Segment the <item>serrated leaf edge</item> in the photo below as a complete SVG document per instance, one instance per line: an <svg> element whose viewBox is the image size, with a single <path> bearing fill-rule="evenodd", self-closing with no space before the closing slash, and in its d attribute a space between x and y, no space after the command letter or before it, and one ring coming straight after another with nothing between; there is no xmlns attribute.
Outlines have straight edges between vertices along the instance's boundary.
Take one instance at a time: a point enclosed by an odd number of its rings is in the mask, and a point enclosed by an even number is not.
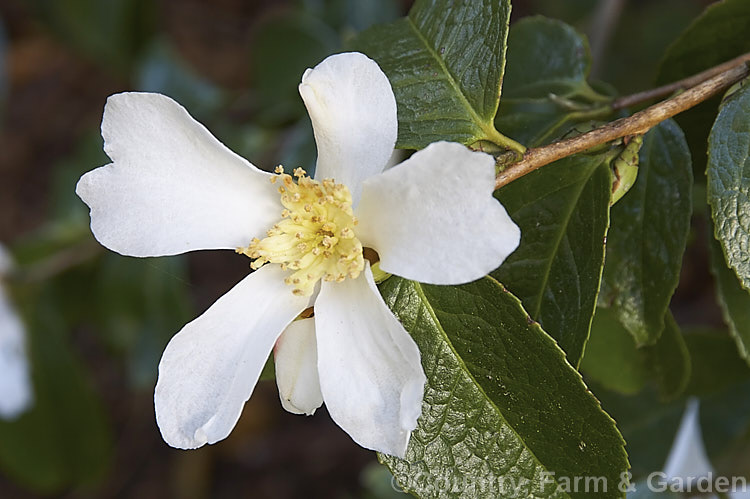
<svg viewBox="0 0 750 499"><path fill-rule="evenodd" d="M434 309L424 293L421 282L410 281L434 323L464 372L484 397L486 401L490 403L498 416L507 426L524 446L542 468L549 471L548 469L531 449L525 445L525 440L519 435L514 427L507 420L500 409L487 394L466 365L462 357L458 354L435 313ZM553 344L559 359L570 367L576 376L576 380L579 384L594 400L595 406L604 415L615 430L619 438L623 456L628 470L630 466L627 452L625 448L626 443L615 421L602 407L600 402L586 384L580 372L567 361L566 354L560 347L555 339L545 332L539 323L533 320L523 307L521 301L494 278L488 275L482 278L488 280L506 294L511 297L514 303L520 311L533 321L529 326L535 328ZM394 478L403 490L417 497L414 491L403 485L385 460L385 456L377 452L378 463L385 465L393 474ZM624 492L621 497L625 498Z"/></svg>

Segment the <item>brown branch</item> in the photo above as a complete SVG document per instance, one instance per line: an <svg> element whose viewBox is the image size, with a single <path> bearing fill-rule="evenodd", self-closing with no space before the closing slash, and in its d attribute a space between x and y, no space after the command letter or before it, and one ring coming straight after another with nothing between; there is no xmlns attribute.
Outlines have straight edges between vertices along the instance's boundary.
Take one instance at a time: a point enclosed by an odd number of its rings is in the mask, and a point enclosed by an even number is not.
<svg viewBox="0 0 750 499"><path fill-rule="evenodd" d="M647 101L657 98L666 97L677 91L687 89L695 86L705 81L734 67L750 61L750 53L746 53L731 60L692 76L666 85L634 94L618 98L613 101L611 106L613 110L620 110Z"/></svg>
<svg viewBox="0 0 750 499"><path fill-rule="evenodd" d="M628 117L619 119L584 134L537 148L528 149L520 161L509 166L496 176L495 190L547 164L598 145L629 135L642 134L659 123L702 102L750 75L750 68L743 60L742 63L724 71L669 99L658 103Z"/></svg>

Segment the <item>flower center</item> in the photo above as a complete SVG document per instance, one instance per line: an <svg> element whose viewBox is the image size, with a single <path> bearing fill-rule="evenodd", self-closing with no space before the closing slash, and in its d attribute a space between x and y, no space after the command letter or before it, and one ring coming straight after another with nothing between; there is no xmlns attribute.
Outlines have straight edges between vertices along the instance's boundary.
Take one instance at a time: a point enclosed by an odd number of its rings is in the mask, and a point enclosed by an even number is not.
<svg viewBox="0 0 750 499"><path fill-rule="evenodd" d="M279 175L271 178L272 184L281 179L281 184L278 189L284 209L281 214L283 219L271 228L264 239L254 238L248 247L236 251L254 259L250 267L257 269L266 263L279 263L283 270L294 270L292 274L285 279L286 283L294 286L293 294L308 296L313 293L315 284L320 280L341 282L347 277L356 278L364 268L363 249L353 230L358 223L353 214L351 194L345 185L337 184L330 178L320 182L307 177L304 169L298 168L294 171L295 181L278 166L275 172Z"/></svg>

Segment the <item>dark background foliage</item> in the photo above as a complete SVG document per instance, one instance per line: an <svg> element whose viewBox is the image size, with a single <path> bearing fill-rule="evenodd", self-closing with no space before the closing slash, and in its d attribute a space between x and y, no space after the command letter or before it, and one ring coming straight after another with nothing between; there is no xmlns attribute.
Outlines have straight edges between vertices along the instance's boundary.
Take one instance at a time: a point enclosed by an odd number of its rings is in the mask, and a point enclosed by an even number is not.
<svg viewBox="0 0 750 499"><path fill-rule="evenodd" d="M86 207L73 195L74 183L82 173L106 162L97 130L106 96L125 90L158 91L174 97L230 147L260 167L311 165L314 161L313 135L296 88L302 72L329 54L342 50L353 35L371 25L404 15L412 3L407 0L158 0L0 0L0 241L11 246L25 273L12 293L29 327L37 406L17 423L0 423L0 497L181 497L391 497L390 475L330 421L323 407L313 418L294 416L281 410L273 382L261 382L228 440L193 452L175 451L162 442L154 421L152 395L159 355L170 336L240 280L247 273L247 259L224 252L200 252L172 259L127 259L102 250L90 237ZM551 0L517 0L513 6L513 20L537 13L561 19L590 35L594 59L593 78L615 83L625 94L652 86L663 50L710 1L702 0L559 1ZM672 310L680 324L720 325L722 316L713 301L712 279L707 270L708 253L701 233L689 250ZM600 5L607 3L621 9L608 15Z"/></svg>

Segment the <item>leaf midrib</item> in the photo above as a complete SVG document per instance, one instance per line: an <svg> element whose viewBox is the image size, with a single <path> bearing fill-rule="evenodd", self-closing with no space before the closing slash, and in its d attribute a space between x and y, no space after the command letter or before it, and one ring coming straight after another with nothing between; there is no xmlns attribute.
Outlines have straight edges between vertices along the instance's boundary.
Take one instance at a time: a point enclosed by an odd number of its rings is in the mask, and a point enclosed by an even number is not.
<svg viewBox="0 0 750 499"><path fill-rule="evenodd" d="M546 263L546 270L543 275L543 280L538 292L532 316L535 320L539 320L539 316L541 309L542 298L549 281L549 277L554 259L558 252L563 238L569 225L572 214L579 201L585 187L589 182L595 171L601 166L601 161L596 167L592 169L585 182L578 182L579 188L575 196L575 202L571 203L566 215L564 224L558 225L561 229L558 233L551 256Z"/></svg>
<svg viewBox="0 0 750 499"><path fill-rule="evenodd" d="M436 314L434 309L424 293L421 283L411 281L412 284L422 304L438 330L446 344L454 356L460 368L470 380L476 389L480 392L484 399L495 411L498 416L513 433L526 450L529 452L539 466L548 471L552 471L541 461L533 450L526 444L526 440L517 432L515 428L504 416L502 411L488 395L471 372L461 356L459 355L450 339L444 329ZM490 277L484 277L496 285L500 284ZM566 493L567 497L572 497Z"/></svg>
<svg viewBox="0 0 750 499"><path fill-rule="evenodd" d="M479 137L479 139L489 140L494 134L489 131L490 127L493 132L497 133L491 121L484 121L477 113L464 94L455 77L448 68L444 61L437 53L415 23L410 16L406 17L407 22L432 58L437 61L444 73L448 78L448 82L455 92L459 97L461 102L469 114L485 135L484 137ZM498 101L499 99L499 90L498 92Z"/></svg>

